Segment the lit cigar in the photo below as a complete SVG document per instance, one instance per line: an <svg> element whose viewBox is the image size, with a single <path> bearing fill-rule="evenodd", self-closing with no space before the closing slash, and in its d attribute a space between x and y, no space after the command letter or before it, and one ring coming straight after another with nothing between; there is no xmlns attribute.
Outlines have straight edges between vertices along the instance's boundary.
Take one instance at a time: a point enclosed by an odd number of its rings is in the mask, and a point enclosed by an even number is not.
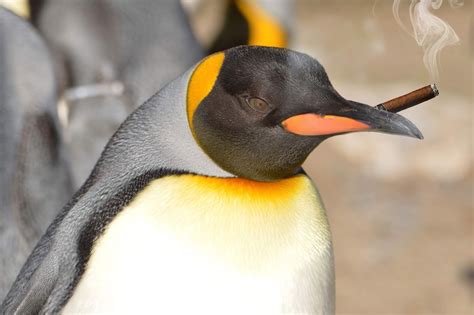
<svg viewBox="0 0 474 315"><path fill-rule="evenodd" d="M414 106L431 99L439 95L439 92L435 84L432 84L416 90L404 95L385 102L381 104L375 106L377 109L384 110L391 112L398 112Z"/></svg>

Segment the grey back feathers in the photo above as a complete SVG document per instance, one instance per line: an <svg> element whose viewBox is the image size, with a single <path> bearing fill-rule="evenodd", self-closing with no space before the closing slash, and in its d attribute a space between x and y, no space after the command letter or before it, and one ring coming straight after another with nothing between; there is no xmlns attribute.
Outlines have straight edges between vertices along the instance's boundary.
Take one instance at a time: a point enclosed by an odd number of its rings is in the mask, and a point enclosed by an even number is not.
<svg viewBox="0 0 474 315"><path fill-rule="evenodd" d="M181 74L203 57L203 53L192 33L186 16L178 0L138 0L134 1L122 0L48 0L39 10L36 20L36 24L48 41L60 63L57 68L65 87L86 86L99 84L110 85L118 81L125 88L122 94L111 93L70 101L70 120L65 136L68 140L70 156L74 172L74 183L77 188L84 182L108 140L126 116L149 98L167 83Z"/></svg>
<svg viewBox="0 0 474 315"><path fill-rule="evenodd" d="M0 6L0 183L0 298L4 297L32 248L61 208L72 194L72 190L61 144L61 138L58 131L58 122L56 108L57 98L56 82L51 58L43 41L28 23Z"/></svg>
<svg viewBox="0 0 474 315"><path fill-rule="evenodd" d="M69 298L77 283L89 256L93 241L99 237L106 223L112 219L153 177L179 173L195 173L212 176L234 177L213 163L196 143L189 128L186 113L186 93L189 79L193 68L163 89L133 113L122 125L109 142L90 177L83 186L50 227L26 263L0 310L8 313L18 311L22 313L47 313L59 311ZM42 292L38 296L35 292Z"/></svg>

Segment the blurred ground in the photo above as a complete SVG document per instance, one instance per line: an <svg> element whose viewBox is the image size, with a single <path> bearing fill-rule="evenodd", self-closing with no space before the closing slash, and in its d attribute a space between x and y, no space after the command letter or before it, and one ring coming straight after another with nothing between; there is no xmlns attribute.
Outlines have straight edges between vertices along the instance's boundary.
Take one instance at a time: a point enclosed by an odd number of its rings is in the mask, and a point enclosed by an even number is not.
<svg viewBox="0 0 474 315"><path fill-rule="evenodd" d="M472 1L465 1L465 5L459 9L452 9L446 2L437 13L452 25L461 39L460 45L446 48L442 54L439 86L440 96L434 100L404 112L421 130L426 138L422 141L379 134L355 134L331 139L321 145L309 158L305 167L318 186L325 202L334 235L337 281L337 314L474 314L473 288L465 275L469 268L474 268L473 218L473 60ZM296 0L294 39L291 47L314 56L324 65L336 89L347 98L374 105L431 83L428 73L422 62L422 52L414 40L397 25L391 12L392 0L342 0L334 1ZM408 1L402 1L401 16L408 19Z"/></svg>

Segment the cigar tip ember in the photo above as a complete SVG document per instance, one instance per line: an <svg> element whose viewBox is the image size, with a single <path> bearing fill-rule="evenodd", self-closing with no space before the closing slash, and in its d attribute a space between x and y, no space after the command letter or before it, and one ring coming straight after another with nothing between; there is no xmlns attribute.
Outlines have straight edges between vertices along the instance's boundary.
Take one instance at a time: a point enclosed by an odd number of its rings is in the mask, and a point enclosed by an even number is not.
<svg viewBox="0 0 474 315"><path fill-rule="evenodd" d="M434 84L431 84L431 89L433 90L434 96L438 96L439 95L439 91L436 85L437 84L432 83Z"/></svg>

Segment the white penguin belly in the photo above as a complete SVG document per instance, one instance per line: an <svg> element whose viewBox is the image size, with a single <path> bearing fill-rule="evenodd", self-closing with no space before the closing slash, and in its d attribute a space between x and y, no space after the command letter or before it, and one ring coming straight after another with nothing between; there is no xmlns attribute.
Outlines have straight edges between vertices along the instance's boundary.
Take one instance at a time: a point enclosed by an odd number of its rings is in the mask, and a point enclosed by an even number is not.
<svg viewBox="0 0 474 315"><path fill-rule="evenodd" d="M286 180L291 182L272 187L261 187L274 184L252 184L248 181L237 179L213 179L191 175L165 177L152 182L115 218L95 245L85 271L72 296L63 310L63 314L119 314L194 314L272 314L290 312L330 314L334 306L333 267L330 234L325 213L309 180L304 175Z"/></svg>

